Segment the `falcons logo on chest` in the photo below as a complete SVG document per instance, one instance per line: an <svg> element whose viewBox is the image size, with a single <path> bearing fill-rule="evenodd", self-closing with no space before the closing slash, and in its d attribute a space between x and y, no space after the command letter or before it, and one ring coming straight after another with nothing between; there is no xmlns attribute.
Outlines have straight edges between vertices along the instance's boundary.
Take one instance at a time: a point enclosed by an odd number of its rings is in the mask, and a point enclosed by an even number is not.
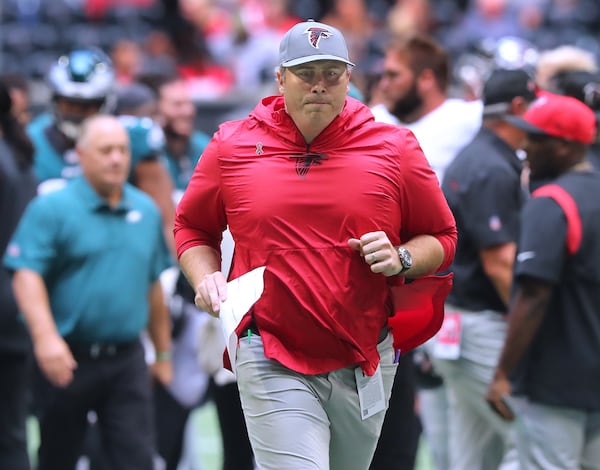
<svg viewBox="0 0 600 470"><path fill-rule="evenodd" d="M308 34L307 35L309 43L313 48L318 49L319 47L319 43L322 38L328 38L332 36L332 33L326 29L318 27L310 27L305 30L304 34Z"/></svg>

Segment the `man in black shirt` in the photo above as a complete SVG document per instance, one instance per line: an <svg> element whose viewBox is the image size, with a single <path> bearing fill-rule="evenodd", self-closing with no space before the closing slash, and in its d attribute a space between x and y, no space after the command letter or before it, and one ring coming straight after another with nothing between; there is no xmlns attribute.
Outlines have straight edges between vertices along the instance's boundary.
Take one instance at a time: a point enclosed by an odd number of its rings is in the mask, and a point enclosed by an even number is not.
<svg viewBox="0 0 600 470"><path fill-rule="evenodd" d="M490 410L483 398L491 379L504 337L506 326L504 318L507 308L512 280L512 267L516 249L519 212L524 201L524 193L521 183L522 163L515 152L526 135L507 121L507 117L522 114L536 97L536 86L524 70L495 70L485 84L483 93L484 105L482 128L471 142L458 155L446 170L442 188L455 217L459 234L456 257L451 268L454 272L454 286L447 300L445 322L432 347L432 354L439 373L443 376L451 397L449 414L450 454L450 469L496 469L503 461L508 462L515 454L508 455L510 428Z"/></svg>
<svg viewBox="0 0 600 470"><path fill-rule="evenodd" d="M526 149L532 183L539 180L552 182L538 188L523 208L515 267L515 293L508 316L508 332L495 374L487 395L488 402L504 419L511 420L517 415L518 450L522 468L599 468L600 454L600 279L600 175L585 158L588 147L595 139L596 125L593 110L574 98L547 93L541 96L520 119L513 119L513 123L527 132Z"/></svg>

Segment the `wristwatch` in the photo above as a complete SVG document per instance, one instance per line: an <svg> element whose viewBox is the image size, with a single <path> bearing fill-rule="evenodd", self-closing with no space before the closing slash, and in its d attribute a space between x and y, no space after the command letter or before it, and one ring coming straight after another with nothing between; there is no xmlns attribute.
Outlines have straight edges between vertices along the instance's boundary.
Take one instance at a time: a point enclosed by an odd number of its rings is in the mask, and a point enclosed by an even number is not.
<svg viewBox="0 0 600 470"><path fill-rule="evenodd" d="M402 268L397 274L400 275L406 272L412 267L413 263L412 257L409 251L404 247L400 246L396 248Z"/></svg>

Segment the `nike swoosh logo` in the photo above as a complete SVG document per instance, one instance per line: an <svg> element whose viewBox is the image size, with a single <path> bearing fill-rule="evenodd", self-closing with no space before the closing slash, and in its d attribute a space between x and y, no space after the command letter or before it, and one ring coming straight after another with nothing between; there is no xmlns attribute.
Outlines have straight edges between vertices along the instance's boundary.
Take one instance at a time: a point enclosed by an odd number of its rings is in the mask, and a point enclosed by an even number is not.
<svg viewBox="0 0 600 470"><path fill-rule="evenodd" d="M519 262L523 262L530 259L535 258L536 254L534 251L525 251L527 252L522 252L517 255L517 261Z"/></svg>

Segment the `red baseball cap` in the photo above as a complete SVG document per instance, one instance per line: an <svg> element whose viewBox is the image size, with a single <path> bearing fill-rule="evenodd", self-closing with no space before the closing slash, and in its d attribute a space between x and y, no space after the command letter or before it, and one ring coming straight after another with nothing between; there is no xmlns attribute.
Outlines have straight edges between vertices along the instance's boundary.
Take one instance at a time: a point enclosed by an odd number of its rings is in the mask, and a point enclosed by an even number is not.
<svg viewBox="0 0 600 470"><path fill-rule="evenodd" d="M596 132L596 118L594 112L585 104L574 98L546 92L542 92L538 98L533 102L522 116L507 116L505 120L516 127L521 129L530 134L545 135L583 143L590 144L594 141Z"/></svg>

